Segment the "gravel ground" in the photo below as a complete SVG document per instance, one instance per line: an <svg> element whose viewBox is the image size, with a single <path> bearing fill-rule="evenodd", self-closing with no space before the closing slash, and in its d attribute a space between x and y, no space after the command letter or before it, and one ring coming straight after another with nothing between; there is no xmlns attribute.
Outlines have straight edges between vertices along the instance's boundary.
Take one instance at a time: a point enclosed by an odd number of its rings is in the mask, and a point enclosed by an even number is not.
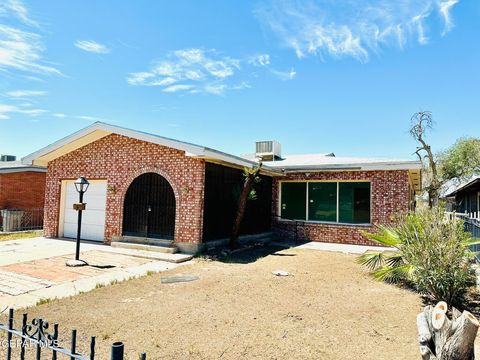
<svg viewBox="0 0 480 360"><path fill-rule="evenodd" d="M411 292L372 280L363 268L355 262L355 256L338 253L291 249L274 252L279 249L265 249L240 255L225 262L199 259L193 264L170 271L98 289L69 299L57 300L29 309L30 316L39 316L60 324L61 338L68 338L71 327L77 327L81 345L85 348L90 335L97 335L97 359L108 359L109 345L115 341L124 341L129 359L137 359L140 351L146 351L149 359L370 359L419 359L415 320L422 307L420 297ZM161 278L174 275L198 275L200 279L192 282L161 284ZM278 277L272 275L273 270L287 270L292 276Z"/></svg>

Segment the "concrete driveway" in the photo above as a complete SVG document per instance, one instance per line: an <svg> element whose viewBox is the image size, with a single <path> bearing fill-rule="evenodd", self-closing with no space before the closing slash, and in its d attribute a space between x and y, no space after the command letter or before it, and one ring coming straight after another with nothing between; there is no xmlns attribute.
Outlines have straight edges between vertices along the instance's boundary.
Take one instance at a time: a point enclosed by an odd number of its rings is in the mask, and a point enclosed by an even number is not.
<svg viewBox="0 0 480 360"><path fill-rule="evenodd" d="M180 254L168 254L137 250L114 248L103 244L87 243L82 243L80 259L87 261L89 266L72 268L65 266L67 260L74 258L75 250L75 242L70 240L48 239L41 237L37 238L13 240L0 242L0 311L8 307L18 308L30 306L49 299L67 297L91 290L97 287L145 275L151 272L160 272L182 265L176 262L188 260L184 264L189 262L191 256Z"/></svg>

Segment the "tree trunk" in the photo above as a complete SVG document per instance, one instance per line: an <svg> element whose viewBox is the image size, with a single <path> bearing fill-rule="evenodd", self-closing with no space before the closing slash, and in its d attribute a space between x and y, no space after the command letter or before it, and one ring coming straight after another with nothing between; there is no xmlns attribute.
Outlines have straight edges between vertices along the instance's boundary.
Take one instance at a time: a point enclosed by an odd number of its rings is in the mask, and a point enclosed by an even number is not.
<svg viewBox="0 0 480 360"><path fill-rule="evenodd" d="M417 315L417 325L419 336L420 353L423 360L474 360L474 342L478 331L479 323L477 319L468 311L459 312L456 308L452 308L452 320L447 317L447 304L443 302L439 302L435 307L430 306L426 306L423 312Z"/></svg>
<svg viewBox="0 0 480 360"><path fill-rule="evenodd" d="M252 173L249 172L245 180L243 188L238 202L238 206L231 233L229 244L230 248L234 249L238 247L238 240L240 229L241 224L244 216L249 195L253 187L256 178L260 169L260 168Z"/></svg>

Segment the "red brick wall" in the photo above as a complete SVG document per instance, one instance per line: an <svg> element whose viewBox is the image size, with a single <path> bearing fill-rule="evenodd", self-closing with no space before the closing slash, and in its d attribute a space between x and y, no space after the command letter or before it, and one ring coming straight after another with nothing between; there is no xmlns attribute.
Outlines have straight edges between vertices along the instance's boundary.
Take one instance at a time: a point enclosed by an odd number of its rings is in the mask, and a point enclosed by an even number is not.
<svg viewBox="0 0 480 360"><path fill-rule="evenodd" d="M26 171L22 172L6 173L0 174L0 209L11 209L15 208L22 209L40 209L44 207L46 173L42 172L35 172Z"/></svg>
<svg viewBox="0 0 480 360"><path fill-rule="evenodd" d="M372 201L371 206L371 216L373 225L390 223L395 214L408 211L409 205L409 190L408 171L404 170L396 171L358 171L310 173L308 177L303 173L290 174L280 179L274 179L273 192L273 213L279 216L279 180L330 180L334 181L351 180L367 180L371 182ZM374 231L374 226L367 226L332 224L307 223L300 232L299 236L311 241L371 245L376 245L369 241L362 235L362 231ZM293 222L283 221L276 221L274 227L276 234L281 237L292 237Z"/></svg>
<svg viewBox="0 0 480 360"><path fill-rule="evenodd" d="M176 208L175 241L182 243L200 243L202 236L204 175L205 161L185 156L184 152L174 149L118 135L112 134L54 160L48 164L44 232L47 237L57 237L60 207L61 179L75 179L80 176L84 176L88 179L107 179L107 194L105 236L106 242L110 242L114 237L122 235L123 208L124 196L131 182L138 176L147 172L156 172L168 180L174 191L176 200Z"/></svg>

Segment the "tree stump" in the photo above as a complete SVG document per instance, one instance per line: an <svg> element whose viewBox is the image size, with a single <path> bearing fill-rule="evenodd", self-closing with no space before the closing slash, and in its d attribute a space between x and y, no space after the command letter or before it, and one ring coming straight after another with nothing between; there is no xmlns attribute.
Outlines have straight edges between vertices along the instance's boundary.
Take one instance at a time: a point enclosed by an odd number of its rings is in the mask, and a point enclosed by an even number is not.
<svg viewBox="0 0 480 360"><path fill-rule="evenodd" d="M423 312L417 315L417 325L419 336L420 353L423 360L475 360L474 347L474 342L480 325L478 321L470 312L466 311L461 312L452 306L451 319L448 318L447 313L448 307L445 302L439 302L435 307L429 306L425 307Z"/></svg>

